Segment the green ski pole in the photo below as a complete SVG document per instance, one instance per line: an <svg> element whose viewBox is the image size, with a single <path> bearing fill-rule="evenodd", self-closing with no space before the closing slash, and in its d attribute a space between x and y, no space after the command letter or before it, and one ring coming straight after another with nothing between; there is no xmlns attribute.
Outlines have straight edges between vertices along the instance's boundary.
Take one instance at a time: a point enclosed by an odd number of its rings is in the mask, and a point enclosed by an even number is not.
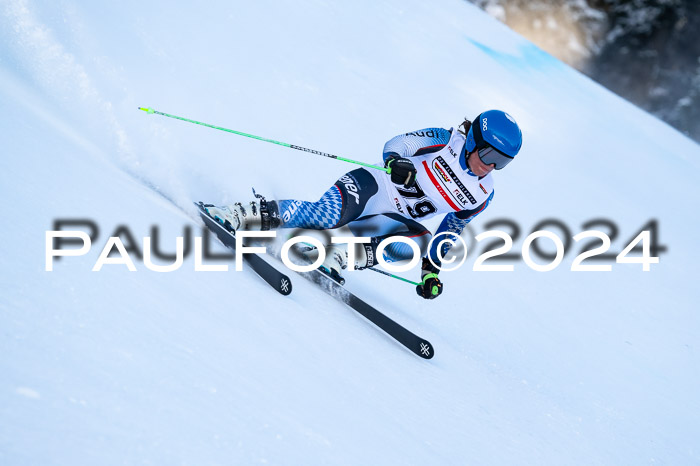
<svg viewBox="0 0 700 466"><path fill-rule="evenodd" d="M369 270L394 278L417 286L423 284L420 282L415 282L396 275L390 273L382 270L373 268L374 267L370 267L366 269ZM363 270L365 269L360 269Z"/></svg>
<svg viewBox="0 0 700 466"><path fill-rule="evenodd" d="M382 274L389 277L409 283L413 285L418 286L424 284L421 282L415 282L404 278L376 268L372 267L357 269L358 270L370 270L374 272ZM317 249L313 244L305 242L300 243L306 245L310 250ZM292 237L289 235L288 239Z"/></svg>
<svg viewBox="0 0 700 466"><path fill-rule="evenodd" d="M390 277L396 279L412 284L416 286L420 286L423 285L423 282L415 282L396 275L390 273L382 270L371 267L367 269ZM432 295L437 295L438 293L437 287L433 287L431 291Z"/></svg>
<svg viewBox="0 0 700 466"><path fill-rule="evenodd" d="M195 124L227 132L246 137L259 140L302 151L346 162L351 163L378 170L390 173L390 169L358 161L353 160L327 153L287 143L265 138L258 136L213 125L158 111L151 108L145 108L139 107L137 108L150 114L155 114L168 117Z"/></svg>

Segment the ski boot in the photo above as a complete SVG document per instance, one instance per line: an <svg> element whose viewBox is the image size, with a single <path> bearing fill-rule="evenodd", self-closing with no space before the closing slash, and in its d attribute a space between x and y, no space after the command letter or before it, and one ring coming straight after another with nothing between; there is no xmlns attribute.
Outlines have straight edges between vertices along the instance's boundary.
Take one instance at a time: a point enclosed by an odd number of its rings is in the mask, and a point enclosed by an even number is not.
<svg viewBox="0 0 700 466"><path fill-rule="evenodd" d="M263 196L256 193L253 188L254 199L247 203L237 202L231 205L223 206L206 205L205 208L210 216L222 224L228 231L233 232L242 230L255 231L264 231L277 228L280 224L279 212L276 201L267 201Z"/></svg>
<svg viewBox="0 0 700 466"><path fill-rule="evenodd" d="M321 272L325 274L335 281L344 286L345 280L341 275L341 270L347 269L347 246L343 244L332 244L326 248L326 256L324 261L318 268Z"/></svg>
<svg viewBox="0 0 700 466"><path fill-rule="evenodd" d="M341 274L341 270L345 270L348 266L348 254L347 252L348 244L336 243L326 246L326 257L323 263L319 266L318 270L327 275L332 279L342 285L344 285L345 281ZM373 258L374 256L371 245L367 244L356 249L355 261L352 265L355 270L361 270L375 265Z"/></svg>

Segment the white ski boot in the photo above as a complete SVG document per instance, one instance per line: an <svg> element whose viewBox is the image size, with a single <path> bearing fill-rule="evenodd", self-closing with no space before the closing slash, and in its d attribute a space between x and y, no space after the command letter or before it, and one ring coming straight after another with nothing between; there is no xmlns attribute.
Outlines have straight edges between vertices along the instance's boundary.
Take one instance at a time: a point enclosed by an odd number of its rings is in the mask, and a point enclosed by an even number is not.
<svg viewBox="0 0 700 466"><path fill-rule="evenodd" d="M223 206L208 205L205 207L209 215L221 223L224 227L233 232L243 230L253 231L268 230L273 229L278 227L280 223L279 215L276 201L266 201L264 197L258 194L253 190L255 199L247 203L237 202L231 205Z"/></svg>
<svg viewBox="0 0 700 466"><path fill-rule="evenodd" d="M348 244L340 243L332 243L326 247L326 258L319 268L320 271L342 285L346 282L341 274L341 270L347 269L348 265ZM356 248L355 260L352 266L355 270L360 270L375 265L374 262L369 260L368 256L373 257L372 253L367 251L367 247L371 248L370 244L366 244L361 247Z"/></svg>
<svg viewBox="0 0 700 466"><path fill-rule="evenodd" d="M327 275L342 285L346 282L341 275L341 270L347 269L347 245L343 244L333 244L326 247L326 256L324 262L319 266L319 270Z"/></svg>

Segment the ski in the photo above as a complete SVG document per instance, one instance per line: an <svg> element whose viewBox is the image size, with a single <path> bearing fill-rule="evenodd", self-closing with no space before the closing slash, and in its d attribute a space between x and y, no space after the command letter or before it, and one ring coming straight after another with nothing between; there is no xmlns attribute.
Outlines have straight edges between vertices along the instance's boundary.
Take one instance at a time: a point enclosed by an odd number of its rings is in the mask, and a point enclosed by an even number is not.
<svg viewBox="0 0 700 466"><path fill-rule="evenodd" d="M431 359L435 353L431 343L413 333L349 291L332 277L319 270L314 270L309 272L296 272L300 275L317 285L329 295L347 305L412 352L425 359ZM292 283L288 276L282 273L256 254L246 254L242 256L255 272L276 290L285 296L292 292ZM213 231L222 243L230 249L235 250L236 242L235 233L229 230L221 223L209 215L203 202L195 203L206 226ZM299 256L303 259L303 253Z"/></svg>
<svg viewBox="0 0 700 466"><path fill-rule="evenodd" d="M289 295L292 291L292 283L288 276L281 272L258 255L254 253L243 254L243 258L250 267L264 280L273 288L283 295ZM235 233L229 230L222 224L209 215L205 207L208 206L201 202L195 204L198 208L201 217L207 227L214 232L220 241L230 249L235 251L236 244Z"/></svg>
<svg viewBox="0 0 700 466"><path fill-rule="evenodd" d="M305 278L316 284L328 294L338 300L344 303L364 317L399 343L420 357L430 360L434 354L434 349L430 342L418 336L407 329L355 295L331 277L317 269L309 272L297 272ZM302 252L301 257L304 257Z"/></svg>

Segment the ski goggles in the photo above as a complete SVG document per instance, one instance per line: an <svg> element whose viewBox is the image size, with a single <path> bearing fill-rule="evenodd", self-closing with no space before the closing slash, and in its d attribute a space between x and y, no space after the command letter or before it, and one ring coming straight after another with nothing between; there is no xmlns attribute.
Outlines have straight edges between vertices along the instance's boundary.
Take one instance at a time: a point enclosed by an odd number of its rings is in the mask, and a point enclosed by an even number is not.
<svg viewBox="0 0 700 466"><path fill-rule="evenodd" d="M483 163L489 165L494 164L496 170L500 170L513 160L514 157L508 155L500 151L485 141L482 135L480 126L481 114L476 120L475 124L472 124L471 129L475 145L478 150L479 157Z"/></svg>
<svg viewBox="0 0 700 466"><path fill-rule="evenodd" d="M508 156L489 145L486 145L486 147L480 148L478 150L479 157L484 164L489 165L494 164L496 170L500 170L513 160L513 157Z"/></svg>

